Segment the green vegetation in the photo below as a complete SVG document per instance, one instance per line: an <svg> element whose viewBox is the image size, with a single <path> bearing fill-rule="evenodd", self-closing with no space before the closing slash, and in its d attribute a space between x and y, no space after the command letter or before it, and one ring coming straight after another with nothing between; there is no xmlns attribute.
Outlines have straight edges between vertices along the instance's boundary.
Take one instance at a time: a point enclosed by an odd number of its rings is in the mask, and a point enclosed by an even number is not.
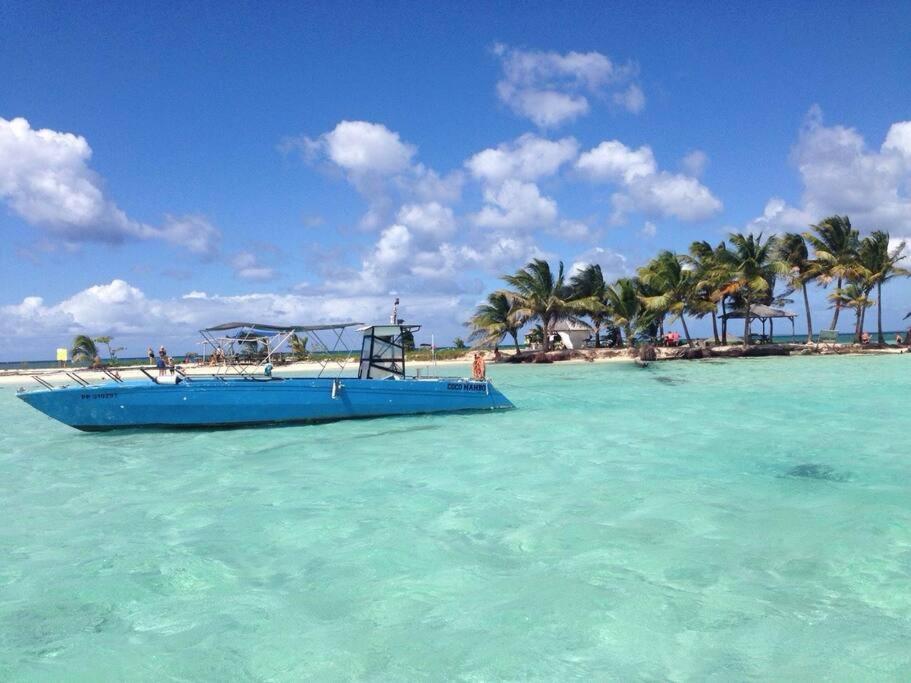
<svg viewBox="0 0 911 683"><path fill-rule="evenodd" d="M86 362L91 363L98 354L97 348L95 342L91 337L84 335L77 335L72 341L71 357L74 362Z"/></svg>
<svg viewBox="0 0 911 683"><path fill-rule="evenodd" d="M665 250L637 270L636 277L622 277L612 283L606 282L599 265L587 265L566 281L562 261L555 270L545 261L536 258L514 273L501 276L507 287L491 293L467 323L472 330L471 340L479 345L496 345L509 335L518 349L518 332L525 324L534 326L526 336L529 343L539 343L548 351L553 328L559 321L585 322L593 332L595 347L601 346L601 329L613 329L617 344L632 346L638 333L647 338L663 336L665 321L681 323L688 344L693 345L686 318L711 316L715 343L727 343L727 313L749 311L753 304L780 306L790 302L789 296L800 290L807 320L807 341L813 340L813 330L808 294L811 283L824 288L836 284L828 298L834 310L830 329L836 329L842 307L855 312L855 339L860 342L868 308L877 305L877 342L885 343L882 331L882 285L895 278L911 275L908 268L898 265L906 255L904 241L891 247L889 234L878 230L862 238L847 216L830 216L804 232L769 236L734 233L714 247L706 241L694 241L685 255ZM744 316L742 344L751 344L749 315ZM719 335L717 320L723 321Z"/></svg>
<svg viewBox="0 0 911 683"><path fill-rule="evenodd" d="M307 349L308 337L304 336L302 337L294 333L289 339L289 343L292 355L295 361L301 361L306 360L309 356Z"/></svg>
<svg viewBox="0 0 911 683"><path fill-rule="evenodd" d="M115 348L110 345L113 340L113 337L109 336L99 336L92 339L97 344L104 344L108 350L109 363L114 366L117 362L116 354L120 351L125 350L126 347L117 347Z"/></svg>
<svg viewBox="0 0 911 683"><path fill-rule="evenodd" d="M487 296L487 301L478 307L468 324L472 327L473 331L469 339L478 345L498 345L507 335L512 338L516 352L519 352L518 332L521 325L520 318L510 298L501 292L493 292Z"/></svg>

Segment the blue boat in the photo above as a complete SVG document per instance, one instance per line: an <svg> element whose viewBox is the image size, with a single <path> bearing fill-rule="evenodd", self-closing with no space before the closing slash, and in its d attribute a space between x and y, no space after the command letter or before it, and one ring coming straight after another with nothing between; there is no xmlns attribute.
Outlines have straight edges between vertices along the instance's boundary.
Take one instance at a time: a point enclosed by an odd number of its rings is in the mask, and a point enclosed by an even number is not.
<svg viewBox="0 0 911 683"><path fill-rule="evenodd" d="M313 334L334 330L339 341L343 330L359 324L308 326L276 326L251 323L230 323L203 331L208 343L213 345L220 363L210 375L165 374L159 377L143 369L146 379L124 380L110 372L107 382L92 385L76 373L67 373L73 384L55 388L42 380L43 388L19 392L17 396L34 408L63 423L82 431L102 431L123 428L229 427L287 423L309 423L358 418L513 408L511 402L486 379L411 377L405 376L405 338L420 326L398 324L362 326L363 338L357 376L313 377L273 377L271 362L280 344L299 332ZM239 363L225 361L225 339L250 347L255 340L270 339L256 372ZM216 338L213 333L235 328L243 329L240 335ZM344 369L344 359L327 354L323 369L334 360ZM321 347L328 350L337 349L337 344Z"/></svg>

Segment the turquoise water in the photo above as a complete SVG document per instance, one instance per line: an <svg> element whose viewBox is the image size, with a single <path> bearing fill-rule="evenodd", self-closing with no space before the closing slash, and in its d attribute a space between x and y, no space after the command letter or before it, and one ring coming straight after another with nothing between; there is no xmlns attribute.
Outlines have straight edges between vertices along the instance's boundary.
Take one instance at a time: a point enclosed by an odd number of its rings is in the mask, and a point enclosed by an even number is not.
<svg viewBox="0 0 911 683"><path fill-rule="evenodd" d="M493 367L490 374L520 408L509 413L400 418L257 430L83 434L52 422L15 399L11 390L0 391L0 510L0 680L489 680L493 679L908 680L911 675L911 458L908 446L911 357L905 355L655 363L647 370L618 364Z"/></svg>

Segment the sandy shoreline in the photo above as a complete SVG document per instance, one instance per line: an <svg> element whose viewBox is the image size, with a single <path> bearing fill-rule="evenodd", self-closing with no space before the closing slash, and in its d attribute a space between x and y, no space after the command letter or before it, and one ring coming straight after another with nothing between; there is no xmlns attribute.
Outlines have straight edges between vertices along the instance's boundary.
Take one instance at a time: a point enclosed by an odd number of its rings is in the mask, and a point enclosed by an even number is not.
<svg viewBox="0 0 911 683"><path fill-rule="evenodd" d="M74 369L45 368L0 371L0 386L22 386L35 389L39 384L32 378L37 376L56 385L72 383L65 373ZM787 345L791 356L802 355L901 355L910 350L904 347L868 348L842 344L834 346L821 352L815 351L815 345ZM614 350L606 349L586 349L577 356L554 361L559 364L585 365L591 363L634 363L634 357L625 349ZM301 373L318 372L322 366L315 362L294 362L274 367L274 376L289 376ZM679 360L686 347L656 349L659 361ZM104 372L76 367L81 377L91 382L102 382L108 379ZM460 359L438 360L435 365L438 369L450 366L465 366L471 363L471 351ZM206 365L196 366L181 366L189 376L211 375L218 368ZM409 373L418 371L422 374L429 374L434 365L431 361L409 361ZM119 369L120 376L124 379L141 379L145 377L138 365ZM739 348L734 346L712 348L718 352ZM489 364L495 364L492 352L485 352ZM352 361L345 370L350 372L356 369L357 363ZM151 366L144 366L154 377L158 371ZM253 374L261 374L261 369L251 368L247 371ZM331 376L338 372L330 366L326 371ZM502 357L507 358L512 354L504 352ZM504 364L512 364L507 361L500 361ZM440 371L433 374L445 374ZM783 358L791 357L781 354ZM235 374L232 370L228 376Z"/></svg>

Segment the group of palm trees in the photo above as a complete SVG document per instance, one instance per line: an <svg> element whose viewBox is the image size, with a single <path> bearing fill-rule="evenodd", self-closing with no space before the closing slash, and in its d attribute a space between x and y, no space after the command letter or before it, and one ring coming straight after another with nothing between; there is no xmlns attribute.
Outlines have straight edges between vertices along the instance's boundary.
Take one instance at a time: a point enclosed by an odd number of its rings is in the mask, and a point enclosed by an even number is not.
<svg viewBox="0 0 911 683"><path fill-rule="evenodd" d="M562 321L583 322L593 330L595 347L601 347L601 330L609 330L616 344L633 345L637 332L652 338L663 338L665 322L680 321L688 345L693 345L686 318L711 316L714 342L727 344L727 325L731 312L744 320L742 344L751 344L750 325L753 304L782 305L798 290L802 294L807 322L807 342L814 340L808 289L813 284L826 288L834 284L828 296L834 312L829 329L836 330L842 308L855 312L854 337L861 342L867 309L877 304L877 343L885 344L882 328L882 286L893 278L911 275L911 271L899 264L906 254L904 241L890 248L890 234L878 230L862 238L846 215L826 218L805 232L769 236L734 233L714 247L706 241L694 241L685 255L665 250L639 269L635 277L622 277L612 283L605 281L600 266L592 263L568 278L562 263L554 270L546 260L535 259L513 274L502 277L507 286L491 293L477 309L468 324L473 330L472 339L477 345L495 345L509 336L519 351L518 331L530 323L547 352L555 325Z"/></svg>

